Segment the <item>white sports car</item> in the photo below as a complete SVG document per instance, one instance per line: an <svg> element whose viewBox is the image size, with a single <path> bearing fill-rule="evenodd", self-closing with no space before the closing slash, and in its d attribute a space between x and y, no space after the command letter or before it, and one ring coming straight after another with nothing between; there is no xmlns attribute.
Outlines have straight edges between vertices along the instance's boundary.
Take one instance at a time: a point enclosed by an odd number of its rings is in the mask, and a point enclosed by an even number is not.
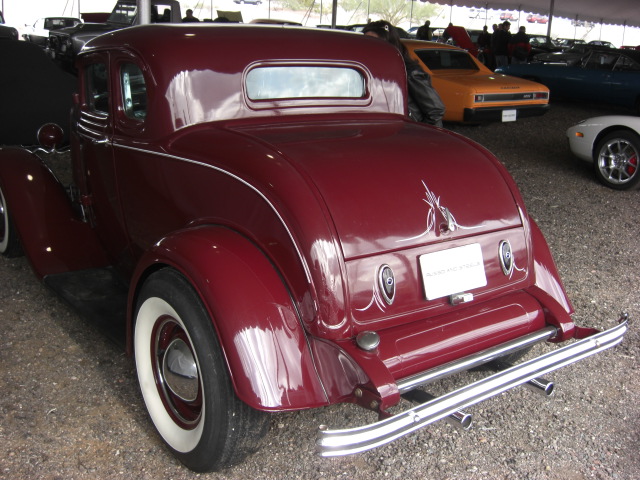
<svg viewBox="0 0 640 480"><path fill-rule="evenodd" d="M567 134L571 151L579 158L586 161L593 162L597 178L605 185L611 188L621 190L638 188L640 184L639 160L640 154L640 117L616 115L595 117L584 120L568 129Z"/></svg>

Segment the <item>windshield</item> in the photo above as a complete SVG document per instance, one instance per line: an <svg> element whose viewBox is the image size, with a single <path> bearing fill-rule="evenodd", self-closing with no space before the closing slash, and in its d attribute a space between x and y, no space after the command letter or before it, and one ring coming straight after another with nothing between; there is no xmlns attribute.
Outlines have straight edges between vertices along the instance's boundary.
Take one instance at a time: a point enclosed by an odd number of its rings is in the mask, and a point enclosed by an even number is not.
<svg viewBox="0 0 640 480"><path fill-rule="evenodd" d="M137 6L135 3L131 4L127 3L117 3L107 21L109 23L116 23L120 24L133 25L137 12Z"/></svg>

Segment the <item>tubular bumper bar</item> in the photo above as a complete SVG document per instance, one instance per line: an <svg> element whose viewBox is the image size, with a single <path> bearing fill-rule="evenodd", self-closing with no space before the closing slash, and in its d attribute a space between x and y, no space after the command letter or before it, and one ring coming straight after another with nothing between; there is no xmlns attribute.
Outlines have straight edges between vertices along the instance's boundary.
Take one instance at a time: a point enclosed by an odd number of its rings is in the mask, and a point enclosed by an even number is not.
<svg viewBox="0 0 640 480"><path fill-rule="evenodd" d="M330 430L325 426L321 426L318 432L317 449L320 455L326 457L347 455L369 450L381 446L446 417L461 409L478 403L545 374L583 359L612 347L621 342L628 327L624 316L623 321L617 326L517 365L429 401L391 417L368 425L348 429Z"/></svg>

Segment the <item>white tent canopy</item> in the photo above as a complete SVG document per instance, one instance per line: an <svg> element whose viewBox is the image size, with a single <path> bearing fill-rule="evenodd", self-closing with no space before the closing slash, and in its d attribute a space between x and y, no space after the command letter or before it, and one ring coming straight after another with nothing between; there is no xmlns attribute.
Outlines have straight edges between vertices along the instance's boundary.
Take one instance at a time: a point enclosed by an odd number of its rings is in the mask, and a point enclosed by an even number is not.
<svg viewBox="0 0 640 480"><path fill-rule="evenodd" d="M640 0L497 0L484 2L480 0L450 0L449 2L440 0L433 3L442 5L472 7L498 10L519 11L542 14L571 19L577 19L606 24L640 27Z"/></svg>
<svg viewBox="0 0 640 480"><path fill-rule="evenodd" d="M498 10L511 10L543 14L571 19L576 18L597 23L640 27L640 0L494 0L490 1L474 0L436 0L431 2L439 5L482 8ZM82 4L82 11L110 11L116 0L1 0L2 10L6 8L5 15L9 24L17 9L23 10L27 6L32 13L39 10L43 12L54 8L57 12L73 5L77 7ZM339 0L333 0L334 6L340 4ZM411 0L396 0L401 3ZM99 4L100 8L96 9Z"/></svg>

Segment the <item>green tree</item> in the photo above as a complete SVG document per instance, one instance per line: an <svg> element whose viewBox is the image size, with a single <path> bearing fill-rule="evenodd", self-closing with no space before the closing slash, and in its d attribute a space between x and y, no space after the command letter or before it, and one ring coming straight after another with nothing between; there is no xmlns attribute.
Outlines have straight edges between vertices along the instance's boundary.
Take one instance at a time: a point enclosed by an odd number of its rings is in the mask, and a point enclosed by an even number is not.
<svg viewBox="0 0 640 480"><path fill-rule="evenodd" d="M413 0L339 0L338 7L351 13L351 23L363 23L370 19L384 19L395 25L411 20L412 24L417 25L422 24L426 20L437 15L440 7L436 5ZM285 0L278 2L282 8L297 11L308 11L312 6L314 12L320 13L320 0ZM324 14L331 9L331 0L322 0Z"/></svg>

